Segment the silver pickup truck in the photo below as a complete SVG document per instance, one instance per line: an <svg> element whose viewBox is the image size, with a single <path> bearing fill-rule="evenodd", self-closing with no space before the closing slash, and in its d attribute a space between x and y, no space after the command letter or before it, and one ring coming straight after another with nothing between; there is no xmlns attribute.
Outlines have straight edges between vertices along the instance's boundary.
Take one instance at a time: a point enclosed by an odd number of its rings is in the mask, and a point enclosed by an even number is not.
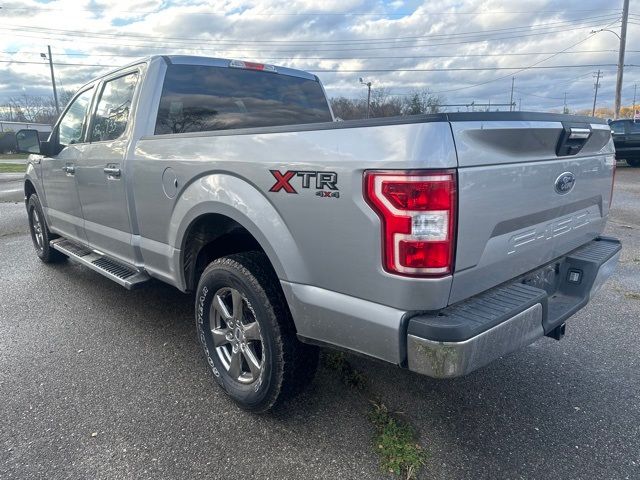
<svg viewBox="0 0 640 480"><path fill-rule="evenodd" d="M48 140L42 142L32 130L17 133L18 149L31 153L23 187L35 251L45 263L70 258L131 289L155 277L195 296L195 316L199 339L216 382L243 408L263 412L299 391L312 377L318 361L318 346L326 345L367 355L436 378L461 376L544 336L561 339L568 318L585 305L615 269L621 247L616 239L602 237L611 201L615 164L610 127L599 119L540 113L453 113L358 121L335 121L318 77L302 71L242 61L180 56L155 56L131 64L84 85L63 112Z"/></svg>

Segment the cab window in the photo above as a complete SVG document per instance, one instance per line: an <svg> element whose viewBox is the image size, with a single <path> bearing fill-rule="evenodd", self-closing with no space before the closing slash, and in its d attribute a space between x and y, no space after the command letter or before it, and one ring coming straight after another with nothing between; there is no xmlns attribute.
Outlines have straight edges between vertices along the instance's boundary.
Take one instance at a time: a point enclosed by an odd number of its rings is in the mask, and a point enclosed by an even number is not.
<svg viewBox="0 0 640 480"><path fill-rule="evenodd" d="M109 81L105 83L97 107L93 123L90 139L93 142L114 140L120 138L125 132L131 108L136 85L138 80L138 74L136 72Z"/></svg>
<svg viewBox="0 0 640 480"><path fill-rule="evenodd" d="M77 95L65 113L60 122L58 129L58 136L59 144L63 147L74 144L83 142L83 133L86 122L87 113L93 94L93 87Z"/></svg>

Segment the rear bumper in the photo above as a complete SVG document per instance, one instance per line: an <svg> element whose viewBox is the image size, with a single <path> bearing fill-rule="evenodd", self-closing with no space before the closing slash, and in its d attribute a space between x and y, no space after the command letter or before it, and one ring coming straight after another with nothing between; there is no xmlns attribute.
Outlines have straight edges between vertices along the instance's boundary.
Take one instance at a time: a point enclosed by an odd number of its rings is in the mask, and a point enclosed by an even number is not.
<svg viewBox="0 0 640 480"><path fill-rule="evenodd" d="M553 263L504 285L495 288L433 314L423 314L412 317L408 322L407 337L407 361L410 370L436 378L449 378L467 374L489 363L493 360L521 348L550 333L588 303L614 271L620 255L621 243L615 239L602 237L586 244Z"/></svg>

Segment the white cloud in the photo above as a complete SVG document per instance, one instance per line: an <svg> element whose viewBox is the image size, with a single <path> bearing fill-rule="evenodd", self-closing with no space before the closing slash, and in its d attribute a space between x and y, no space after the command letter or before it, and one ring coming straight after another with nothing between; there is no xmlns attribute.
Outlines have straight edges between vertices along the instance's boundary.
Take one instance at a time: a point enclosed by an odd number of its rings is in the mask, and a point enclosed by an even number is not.
<svg viewBox="0 0 640 480"><path fill-rule="evenodd" d="M28 0L8 0L0 11L0 102L18 93L50 94L49 68L39 55L52 45L57 79L63 88L75 88L105 69L128 63L135 56L163 53L180 53L254 60L312 70L392 70L387 72L318 72L330 95L360 96L364 92L356 79L362 76L398 95L422 87L442 94L452 103L508 101L512 73L516 76L516 99L521 98L525 109L560 109L565 90L571 108L586 108L592 102L593 82L590 73L600 68L604 71L599 105L612 105L616 66L549 69L465 71L460 69L523 67L542 61L539 66L616 64L617 38L607 31L589 38L591 30L615 23L617 5L603 0L537 0L521 2L502 0L385 1L343 0L270 0L249 2L242 0L182 0L171 2L156 0L55 0L45 3ZM639 53L632 51L640 38L640 26L629 25L627 64L639 64ZM626 68L624 102L630 102L634 82L640 80L637 67ZM542 60L582 40L573 50L600 52L563 54ZM458 69L449 71L392 71L396 69L445 69Z"/></svg>

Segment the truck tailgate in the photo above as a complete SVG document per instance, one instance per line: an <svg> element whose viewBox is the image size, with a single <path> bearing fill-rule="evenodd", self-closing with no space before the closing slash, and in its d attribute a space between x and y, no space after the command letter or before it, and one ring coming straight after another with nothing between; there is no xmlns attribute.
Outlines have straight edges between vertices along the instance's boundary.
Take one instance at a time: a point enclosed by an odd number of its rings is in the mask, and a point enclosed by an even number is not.
<svg viewBox="0 0 640 480"><path fill-rule="evenodd" d="M592 122L578 121L568 116L554 116L552 121L534 120L450 120L457 151L459 168L458 175L459 201L458 228L455 269L449 304L457 302L550 262L598 236L603 230L609 207L615 163L609 125ZM572 127L575 134L588 132L588 139L564 141L570 133ZM567 145L578 145L579 151L568 156Z"/></svg>

